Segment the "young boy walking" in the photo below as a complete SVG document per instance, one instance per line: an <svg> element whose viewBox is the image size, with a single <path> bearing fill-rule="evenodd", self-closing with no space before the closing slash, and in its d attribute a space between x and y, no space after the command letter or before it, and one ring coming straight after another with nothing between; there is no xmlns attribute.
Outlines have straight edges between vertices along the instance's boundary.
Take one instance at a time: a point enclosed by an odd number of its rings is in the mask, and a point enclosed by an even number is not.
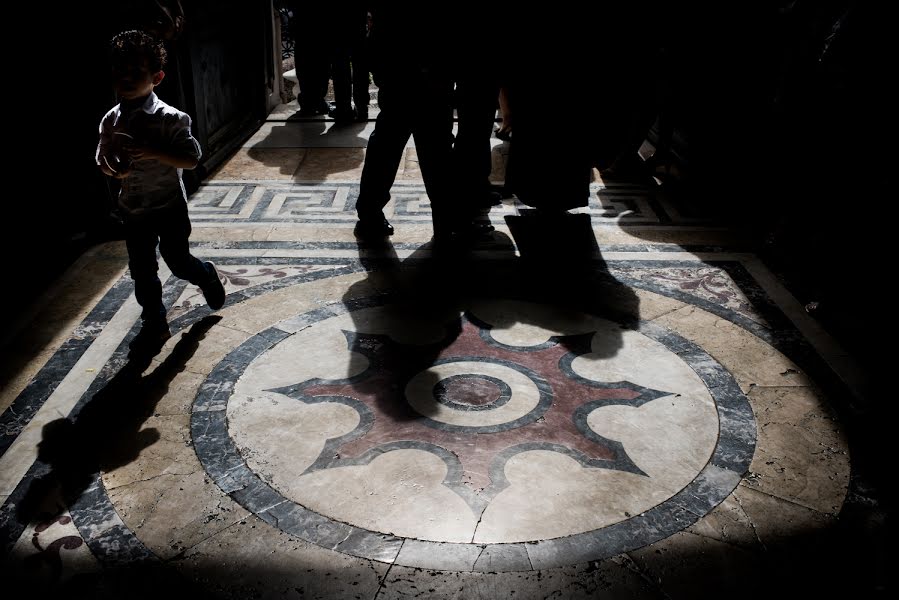
<svg viewBox="0 0 899 600"><path fill-rule="evenodd" d="M120 103L108 111L101 121L96 161L103 173L120 180L121 186L118 201L124 220L130 272L135 286L135 296L142 309L142 328L131 344L132 351L157 351L171 335L162 298L162 286L157 274L156 246L174 275L199 287L211 309L216 310L224 305L225 290L214 264L200 261L190 253L188 241L191 230L187 207L187 196L182 177L182 170L196 168L201 154L199 144L192 135L190 117L159 99L153 90L163 80L166 52L161 42L141 31L131 30L116 35L111 42L112 79Z"/></svg>

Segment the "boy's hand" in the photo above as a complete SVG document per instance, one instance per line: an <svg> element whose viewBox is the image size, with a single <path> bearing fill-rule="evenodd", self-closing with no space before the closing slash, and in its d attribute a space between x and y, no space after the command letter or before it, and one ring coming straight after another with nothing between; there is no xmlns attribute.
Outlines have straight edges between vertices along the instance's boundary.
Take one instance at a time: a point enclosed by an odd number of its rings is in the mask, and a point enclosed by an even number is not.
<svg viewBox="0 0 899 600"><path fill-rule="evenodd" d="M130 142L123 146L123 149L131 159L132 161L143 160L149 160L158 159L158 153L154 151L151 147L138 143Z"/></svg>
<svg viewBox="0 0 899 600"><path fill-rule="evenodd" d="M128 176L131 171L132 161L126 157L121 159L114 156L101 156L99 165L102 172L107 175L118 179L122 179Z"/></svg>

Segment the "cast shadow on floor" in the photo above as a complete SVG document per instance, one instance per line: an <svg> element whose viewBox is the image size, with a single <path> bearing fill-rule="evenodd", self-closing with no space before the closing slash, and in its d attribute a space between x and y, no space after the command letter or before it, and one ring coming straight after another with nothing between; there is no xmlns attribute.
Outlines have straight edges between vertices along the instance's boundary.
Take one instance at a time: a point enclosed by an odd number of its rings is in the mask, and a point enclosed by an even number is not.
<svg viewBox="0 0 899 600"><path fill-rule="evenodd" d="M360 261L368 277L350 287L343 297L347 307L359 307L361 303L380 307L376 313L351 310L358 331L371 331L391 341L380 345L379 365L388 365L392 389L403 390L410 377L416 376L420 389L437 389L439 377L428 369L447 354L478 352L495 353L526 351L529 341L518 347L507 339L510 330L553 332L534 344L557 344L573 355L592 361L614 356L622 346L622 331L635 328L639 319L639 300L635 292L610 275L602 258L587 215L569 215L550 222L536 214L507 218L516 243L501 231L472 244L434 241L421 246L401 261L392 243L359 245ZM377 395L393 418L404 420L422 416L395 396ZM352 339L347 350L354 350L349 376L365 368L359 361L371 363L372 358ZM486 342L485 347L473 348L477 337Z"/></svg>
<svg viewBox="0 0 899 600"><path fill-rule="evenodd" d="M67 418L59 418L44 425L38 449L38 460L46 470L45 475L35 478L16 508L16 518L20 526L38 522L47 522L57 517L73 505L100 474L120 468L136 460L142 451L161 439L158 429L142 427L146 420L153 415L159 402L165 397L174 378L183 370L210 328L222 318L217 315L209 315L200 320L184 333L163 361L144 376L159 348L141 352L131 352L126 363L82 407Z"/></svg>

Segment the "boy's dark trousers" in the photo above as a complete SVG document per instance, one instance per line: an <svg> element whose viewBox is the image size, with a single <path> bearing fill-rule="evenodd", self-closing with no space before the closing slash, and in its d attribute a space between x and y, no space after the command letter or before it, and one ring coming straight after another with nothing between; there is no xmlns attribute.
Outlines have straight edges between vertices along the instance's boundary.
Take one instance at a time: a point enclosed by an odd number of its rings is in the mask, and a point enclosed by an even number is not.
<svg viewBox="0 0 899 600"><path fill-rule="evenodd" d="M135 296L142 309L141 317L143 321L154 320L165 320L166 310L162 300L162 285L157 275L158 267L156 248L158 243L160 253L173 274L195 285L204 284L214 276L202 261L190 254L188 241L191 231L191 225L188 215L186 203L180 202L173 206L158 210L140 218L125 218L125 236L129 259L129 268L135 287Z"/></svg>

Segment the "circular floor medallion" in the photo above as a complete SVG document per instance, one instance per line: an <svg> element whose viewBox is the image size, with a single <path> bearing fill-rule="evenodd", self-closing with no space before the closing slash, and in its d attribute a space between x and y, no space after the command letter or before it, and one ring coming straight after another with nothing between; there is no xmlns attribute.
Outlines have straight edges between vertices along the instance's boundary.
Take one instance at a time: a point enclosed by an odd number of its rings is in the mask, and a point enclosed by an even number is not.
<svg viewBox="0 0 899 600"><path fill-rule="evenodd" d="M490 557L491 570L528 570L608 557L664 538L695 522L732 492L750 463L755 443L755 423L750 406L731 375L700 348L665 328L643 322L636 331L593 315L575 320L578 329L503 331L504 344L494 340L489 309L461 316L441 340L398 329L378 299L348 309L301 315L306 327L294 332L272 327L249 339L219 363L201 387L194 403L191 427L197 454L218 486L251 512L282 530L322 546L364 558L430 568L453 568L451 557L468 557L476 570L481 557Z"/></svg>

